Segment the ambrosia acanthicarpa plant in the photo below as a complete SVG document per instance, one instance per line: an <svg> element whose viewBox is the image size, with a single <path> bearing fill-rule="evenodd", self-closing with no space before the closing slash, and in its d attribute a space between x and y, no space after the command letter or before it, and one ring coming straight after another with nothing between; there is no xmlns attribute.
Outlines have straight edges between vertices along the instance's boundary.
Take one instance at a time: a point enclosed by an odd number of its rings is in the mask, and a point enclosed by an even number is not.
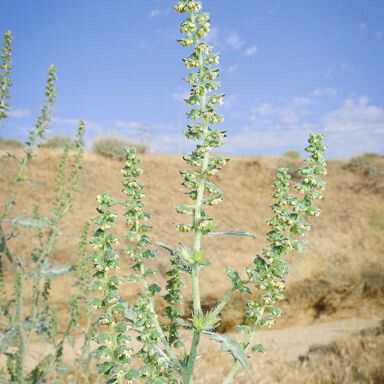
<svg viewBox="0 0 384 384"><path fill-rule="evenodd" d="M218 154L227 132L219 128L224 119L216 110L224 101L224 95L219 90L219 56L206 41L210 28L210 14L203 12L201 1L181 0L174 9L185 17L180 26L181 38L177 41L189 51L183 61L188 73L184 79L191 87L187 100L189 122L184 135L196 143L193 151L185 158L185 170L181 171L182 183L190 203L175 206L181 218L175 227L178 232L188 234L188 240L177 247L152 240L149 212L144 207L144 187L140 180L142 170L135 148L126 148L122 169L121 196L117 198L105 192L97 196L97 215L84 225L80 238L76 266L58 266L53 263L52 256L63 218L72 207L74 195L78 187L83 153L84 123L80 121L75 150L64 149L57 168L55 198L49 216L43 215L40 207L33 207L30 216L11 215L16 206L15 198L18 188L27 188L25 169L50 127L55 99L56 70L53 66L49 68L45 103L35 125L30 131L22 156L8 153L2 156L19 162L19 169L9 195L0 213L0 265L1 323L0 352L6 355L6 368L0 368L0 383L109 383L188 384L200 374L196 362L201 350L201 338L208 338L232 356L233 363L222 383L232 383L239 369L249 370L249 360L252 354L266 352L266 347L254 341L259 327L273 325L282 312L279 305L284 299L285 282L288 271L286 257L290 250L305 250L304 234L311 229L308 218L321 214L313 202L322 198L325 185L320 176L326 175L323 136L317 133L310 134L306 150L309 156L298 172L299 181L292 188L287 168L278 169L272 192L271 218L268 222L267 245L257 253L251 265L244 265L241 271L229 268L222 273L231 281L231 288L211 310L203 310L200 290L204 288L201 272L212 265L209 238L213 236L253 236L250 232L218 230L216 221L208 212L224 199L215 177L229 160ZM71 301L69 320L63 328L49 302L52 279L71 270L76 274L75 292ZM8 118L12 67L12 36L8 31L5 35L0 76L0 121ZM237 337L218 333L224 309L236 295L243 295L245 299L245 322L236 327ZM17 234L14 227L30 232L36 240L28 255L14 255L10 242ZM161 287L153 281L157 272L149 261L157 256L158 249L170 254L165 287ZM38 338L51 348L31 370L27 364L29 345ZM69 367L63 363L67 344L77 345L75 362ZM139 293L133 302L124 299L121 286L138 285ZM192 303L189 309L185 303L187 285L192 287ZM129 271L120 270L120 258L129 259L131 267ZM5 268L12 274L12 286L5 287ZM118 232L118 221L125 222L125 233ZM161 301L167 303L162 310L155 305ZM68 160L73 155L71 168ZM33 288L27 291L26 283Z"/></svg>
<svg viewBox="0 0 384 384"><path fill-rule="evenodd" d="M78 309L76 298L72 301L70 318L66 326L62 330L54 308L49 301L52 280L74 269L72 265L58 265L51 261L64 217L72 207L74 195L77 191L82 164L85 128L84 122L80 121L73 152L66 147L61 156L57 170L55 186L55 197L48 215L43 215L41 207L36 205L31 207L29 215L14 212L17 207L16 195L20 188L28 194L28 186L31 182L26 175L27 166L46 137L46 132L50 129L56 96L56 69L52 64L48 70L48 75L45 90L45 101L35 124L29 131L22 153L2 153L0 161L17 161L17 172L4 203L0 208L0 326L2 332L0 336L0 352L5 358L7 366L0 369L0 383L15 383L26 384L50 382L64 382L62 358L64 351L64 343L68 341L77 325ZM11 74L12 68L12 34L6 31L1 57L0 74L0 121L2 128L10 107L10 88L12 84ZM47 347L36 365L32 367L27 361L30 355L30 345L37 339L46 343ZM25 253L21 254L14 252L13 242L22 234L29 239ZM72 165L68 164L72 157Z"/></svg>
<svg viewBox="0 0 384 384"><path fill-rule="evenodd" d="M210 267L210 257L205 242L209 236L253 236L249 233L239 231L217 232L215 219L209 216L206 208L220 204L224 195L213 179L229 159L213 154L223 143L227 132L217 127L224 119L217 111L217 106L223 103L224 95L219 92L219 56L205 40L210 30L210 15L203 12L201 1L182 0L174 7L178 13L186 15L180 26L182 37L178 42L191 51L182 61L189 72L185 79L191 88L189 97L185 101L190 109L187 116L190 121L185 132L186 137L196 142L195 150L184 158L187 169L180 174L191 203L176 206L176 211L186 218L176 225L177 232L192 234L192 243L175 248L162 242L152 243L150 236L151 228L147 223L151 216L143 209L144 187L139 181L142 171L134 148L126 148L126 159L122 171L122 191L125 197L121 202L106 193L98 196L97 217L92 220L96 226L92 242L93 252L90 257L95 270L90 287L94 293L89 302L91 307L97 311L96 353L99 371L105 375L107 383L192 383L201 338L206 337L221 344L222 351L231 353L234 361L222 383L231 383L240 368L249 369L248 360L252 352L264 352L266 347L253 341L259 327L273 325L282 312L278 305L284 298L285 281L288 269L285 257L290 250L302 251L306 247L302 237L311 228L306 218L319 215L320 211L312 202L321 198L325 185L320 177L326 174L323 135L316 133L310 135L306 150L309 155L299 172L300 180L291 192L289 171L285 168L278 169L273 187L272 217L268 222L270 230L267 234L268 245L257 254L252 265L244 266L243 272L228 268L226 273L233 286L211 311L202 311L200 290L203 286L200 276L202 269ZM233 299L236 292L247 298L245 323L237 327L239 338L229 337L217 332L224 307ZM148 259L155 257L159 247L170 253L169 277L163 295L161 287L150 282L156 271L148 267ZM135 303L127 303L119 293L119 286L134 282L142 287ZM123 206L127 232L119 235L115 226L118 220L118 205ZM119 257L130 257L132 273L127 275L119 272ZM185 283L192 286L192 309L184 311ZM160 294L167 303L163 313L155 309ZM180 333L182 327L192 333L189 346Z"/></svg>

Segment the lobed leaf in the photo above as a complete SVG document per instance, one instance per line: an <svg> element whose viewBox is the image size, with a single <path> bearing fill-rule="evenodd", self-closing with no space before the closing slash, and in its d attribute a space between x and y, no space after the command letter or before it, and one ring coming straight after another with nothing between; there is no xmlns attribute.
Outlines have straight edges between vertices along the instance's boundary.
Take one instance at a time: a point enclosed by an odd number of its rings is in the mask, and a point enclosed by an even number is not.
<svg viewBox="0 0 384 384"><path fill-rule="evenodd" d="M246 355L244 353L242 347L240 343L234 339L228 336L224 336L224 335L211 332L203 332L210 335L211 340L219 342L221 344L221 348L223 352L228 352L232 355L235 360L240 362L240 363L247 372L249 367Z"/></svg>

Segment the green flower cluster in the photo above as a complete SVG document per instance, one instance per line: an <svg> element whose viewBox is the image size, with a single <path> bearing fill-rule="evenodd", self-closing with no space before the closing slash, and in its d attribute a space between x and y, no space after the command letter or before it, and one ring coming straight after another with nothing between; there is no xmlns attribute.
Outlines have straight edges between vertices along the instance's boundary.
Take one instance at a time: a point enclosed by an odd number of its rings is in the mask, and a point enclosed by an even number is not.
<svg viewBox="0 0 384 384"><path fill-rule="evenodd" d="M54 65L50 65L48 72L47 85L46 83L45 93L46 99L34 127L29 131L29 135L26 144L26 153L31 156L34 149L39 143L40 140L44 140L46 131L50 128L51 118L52 115L56 97L56 79L57 81L56 69Z"/></svg>
<svg viewBox="0 0 384 384"><path fill-rule="evenodd" d="M135 273L128 276L129 280L138 281L142 284L143 290L139 295L134 309L137 315L135 323L135 328L138 332L137 340L141 343L141 348L137 355L143 360L143 366L137 370L137 375L142 378L148 383L169 383L173 372L169 368L170 360L166 352L160 346L166 342L154 308L154 295L162 290L155 284L148 285L147 279L155 275L155 270L145 268L145 261L156 256L155 252L147 247L152 243L147 234L152 228L144 222L150 219L150 214L145 212L142 200L145 195L143 191L143 185L137 181L143 170L138 166L140 162L136 156L136 148L130 146L126 151L126 159L122 171L123 179L122 183L123 187L122 191L126 197L123 203L125 210L124 214L129 233L125 236L129 243L126 252L134 263L132 268Z"/></svg>
<svg viewBox="0 0 384 384"><path fill-rule="evenodd" d="M253 268L247 268L246 272L250 282L259 290L264 292L258 300L248 302L247 307L248 322L257 326L274 324L276 316L281 316L282 310L274 305L284 299L283 291L285 287L285 279L288 272L288 266L284 259L290 250L301 251L305 249L305 243L300 239L310 228L309 223L305 220L305 216L318 216L321 212L312 202L317 199L321 199L325 184L319 176L326 175L326 164L324 160L324 152L326 147L323 143L323 138L321 134L314 133L309 136L309 146L305 149L310 155L306 162L306 166L300 169L301 180L294 188L304 195L303 199L289 194L289 181L290 177L286 168L282 168L278 170L275 183L273 185L274 191L272 195L277 201L271 206L274 216L267 222L272 230L266 234L269 245L262 250L262 255L255 258Z"/></svg>
<svg viewBox="0 0 384 384"><path fill-rule="evenodd" d="M193 47L193 52L183 60L185 67L192 71L185 80L191 87L190 95L185 101L191 109L186 116L192 121L187 126L185 134L187 138L198 141L194 150L185 160L190 167L190 171L182 172L182 185L188 189L190 198L195 201L195 205L177 207L177 212L194 215L192 224L178 223L176 227L179 232L188 232L193 231L198 235L194 252L199 252L200 237L211 232L215 225L213 219L209 218L202 207L215 205L221 202L223 195L220 189L213 183L208 180L216 174L227 161L220 156L210 157L210 151L221 146L226 135L226 131L213 128L213 125L222 123L225 118L215 111L217 105L223 104L224 94L215 93L221 85L217 80L220 70L215 66L219 65L219 55L213 52L213 47L203 41L210 29L210 15L202 12L202 4L198 1L185 0L180 2L174 7L178 13L189 13L188 17L181 23L180 31L185 37L179 40L180 44L185 47Z"/></svg>
<svg viewBox="0 0 384 384"><path fill-rule="evenodd" d="M179 331L180 325L176 320L185 314L181 305L183 302L183 291L184 283L181 277L181 270L178 258L173 255L170 260L171 267L167 272L168 279L166 286L167 293L163 297L168 304L164 309L165 316L169 321L168 323L163 325L164 331L168 333L167 338L169 345L178 348L184 345L179 336Z"/></svg>
<svg viewBox="0 0 384 384"><path fill-rule="evenodd" d="M4 42L1 55L0 74L0 120L8 118L9 103L6 101L9 100L11 96L9 90L13 82L11 76L10 78L12 67L12 35L10 31L4 33Z"/></svg>
<svg viewBox="0 0 384 384"><path fill-rule="evenodd" d="M118 237L109 231L116 223L117 214L111 208L117 203L107 194L97 196L99 217L93 220L98 227L91 242L94 252L91 259L96 271L90 289L94 291L101 291L103 295L90 299L90 306L94 309L101 311L97 321L100 330L95 338L98 347L95 353L100 362L99 371L111 379L108 383L122 383L130 372L129 366L133 350L130 345L130 336L126 333L132 326L134 315L126 302L122 300L118 292L118 288L122 280L114 273L118 268L118 254L114 247L119 244Z"/></svg>

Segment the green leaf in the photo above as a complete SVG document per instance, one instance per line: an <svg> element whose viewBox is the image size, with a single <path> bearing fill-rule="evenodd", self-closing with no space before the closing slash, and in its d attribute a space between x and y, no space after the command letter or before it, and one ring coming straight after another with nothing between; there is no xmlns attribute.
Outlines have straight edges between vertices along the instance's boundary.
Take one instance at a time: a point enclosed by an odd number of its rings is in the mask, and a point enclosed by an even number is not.
<svg viewBox="0 0 384 384"><path fill-rule="evenodd" d="M252 351L254 352L265 353L267 350L268 349L261 344L256 344L252 347Z"/></svg>
<svg viewBox="0 0 384 384"><path fill-rule="evenodd" d="M155 284L151 284L148 288L148 290L153 294L151 295L155 295L157 293L161 292L161 287L159 285Z"/></svg>
<svg viewBox="0 0 384 384"><path fill-rule="evenodd" d="M17 346L17 329L15 328L11 328L0 335L0 353L5 352L8 348Z"/></svg>
<svg viewBox="0 0 384 384"><path fill-rule="evenodd" d="M241 279L237 271L232 268L228 267L226 271L227 271L227 274L232 281L235 287L238 287L241 282Z"/></svg>
<svg viewBox="0 0 384 384"><path fill-rule="evenodd" d="M42 359L28 375L26 379L26 383L39 383L44 382L43 380L48 373L49 370L48 367L51 363L52 365L53 358L52 354L49 354Z"/></svg>
<svg viewBox="0 0 384 384"><path fill-rule="evenodd" d="M251 333L250 332L250 327L246 325L237 325L235 328L236 331L240 333L247 334Z"/></svg>
<svg viewBox="0 0 384 384"><path fill-rule="evenodd" d="M130 282L135 282L139 281L139 276L136 274L131 274L127 276L126 275L126 280Z"/></svg>
<svg viewBox="0 0 384 384"><path fill-rule="evenodd" d="M157 270L155 269L147 269L144 274L143 276L145 277L145 278L154 276L156 274Z"/></svg>
<svg viewBox="0 0 384 384"><path fill-rule="evenodd" d="M190 329L192 328L192 324L188 321L184 319L180 318L177 318L176 321L177 324L185 328Z"/></svg>
<svg viewBox="0 0 384 384"><path fill-rule="evenodd" d="M174 206L174 207L178 213L190 215L193 214L194 210L194 207L189 205L181 205L179 206Z"/></svg>
<svg viewBox="0 0 384 384"><path fill-rule="evenodd" d="M225 232L211 232L210 231L209 236L235 236L248 237L255 238L255 235L251 233L247 232L239 231L227 231Z"/></svg>
<svg viewBox="0 0 384 384"><path fill-rule="evenodd" d="M228 352L232 355L235 360L240 362L240 363L246 371L249 369L247 358L243 351L240 343L234 339L230 337L215 333L211 332L206 332L204 333L209 334L211 339L220 343L221 343L221 348L223 352Z"/></svg>
<svg viewBox="0 0 384 384"><path fill-rule="evenodd" d="M165 249L167 251L172 255L174 255L175 254L175 250L170 246L167 244L160 242L155 242L154 244L159 247Z"/></svg>
<svg viewBox="0 0 384 384"><path fill-rule="evenodd" d="M273 315L278 317L282 315L283 314L283 310L275 306L269 306L265 308L266 311Z"/></svg>

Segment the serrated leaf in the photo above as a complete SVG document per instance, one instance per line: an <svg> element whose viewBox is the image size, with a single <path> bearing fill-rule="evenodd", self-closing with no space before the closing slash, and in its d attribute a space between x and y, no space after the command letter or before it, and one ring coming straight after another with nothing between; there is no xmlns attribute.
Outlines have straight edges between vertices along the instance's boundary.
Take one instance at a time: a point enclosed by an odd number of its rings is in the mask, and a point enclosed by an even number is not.
<svg viewBox="0 0 384 384"><path fill-rule="evenodd" d="M148 288L148 290L153 294L151 295L155 295L157 293L161 292L161 287L159 285L155 284L151 284Z"/></svg>
<svg viewBox="0 0 384 384"><path fill-rule="evenodd" d="M231 354L235 360L240 362L240 363L247 372L249 367L246 355L244 353L241 344L233 338L216 333L210 332L204 332L209 334L211 339L220 343L222 351L231 353Z"/></svg>
<svg viewBox="0 0 384 384"><path fill-rule="evenodd" d="M211 232L210 231L209 236L234 236L247 237L256 238L254 234L248 232L240 231L227 231L223 232Z"/></svg>

